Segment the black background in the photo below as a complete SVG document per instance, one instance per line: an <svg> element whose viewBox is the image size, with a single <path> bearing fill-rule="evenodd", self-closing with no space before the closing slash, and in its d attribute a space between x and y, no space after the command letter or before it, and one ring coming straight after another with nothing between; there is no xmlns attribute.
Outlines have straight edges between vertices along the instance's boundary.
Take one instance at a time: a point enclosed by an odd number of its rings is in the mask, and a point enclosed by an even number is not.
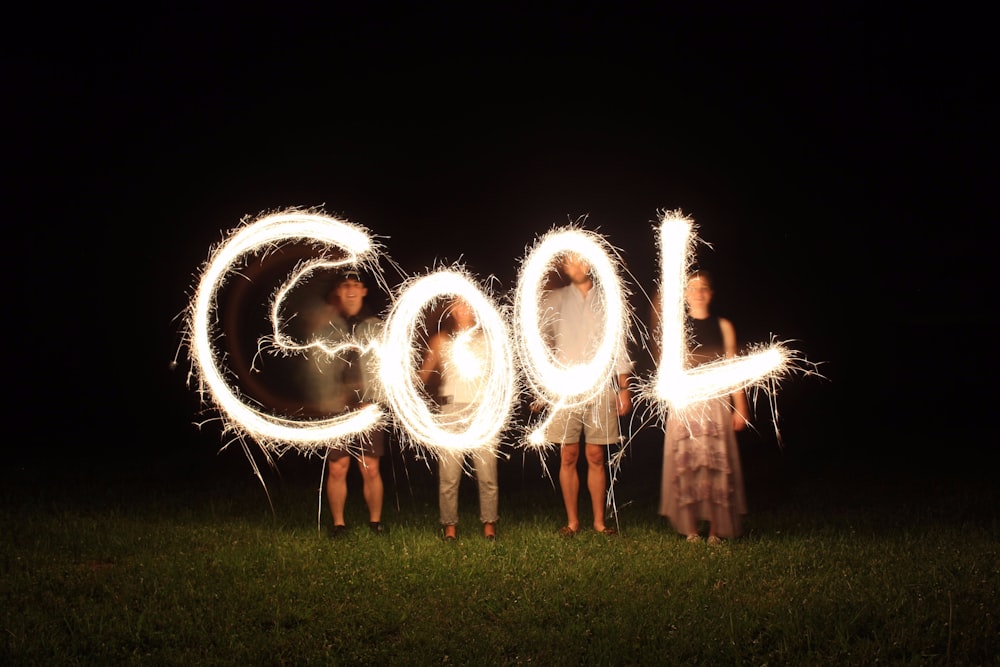
<svg viewBox="0 0 1000 667"><path fill-rule="evenodd" d="M982 16L938 13L754 9L695 11L589 2L463 7L424 3L370 8L337 4L188 10L51 10L9 24L3 70L6 104L5 160L8 312L5 318L9 471L74 470L116 478L149 468L197 470L218 465L219 433L211 427L198 431L199 399L186 384L186 356L171 370L181 339L181 315L208 250L246 216L292 206L319 207L369 228L408 276L460 259L480 277L496 275L501 292L512 289L520 261L538 234L581 217L621 250L636 293L652 289L656 273L654 222L659 209L681 209L694 218L706 243L698 260L717 277L715 312L732 318L743 342L789 339L826 377L792 377L778 394L786 444L777 456L803 470L992 472L995 284L992 190L996 179L995 79ZM766 428L754 442L778 451Z"/></svg>

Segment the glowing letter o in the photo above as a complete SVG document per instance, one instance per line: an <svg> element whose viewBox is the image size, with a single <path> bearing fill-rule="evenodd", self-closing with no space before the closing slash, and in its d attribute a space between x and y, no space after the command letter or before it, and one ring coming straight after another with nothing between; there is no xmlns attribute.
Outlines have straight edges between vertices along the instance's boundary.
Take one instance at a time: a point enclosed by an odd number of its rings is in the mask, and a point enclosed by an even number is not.
<svg viewBox="0 0 1000 667"><path fill-rule="evenodd" d="M432 450L467 451L482 448L493 448L513 409L515 386L512 349L506 324L492 301L466 276L455 271L441 270L415 280L404 286L387 318L382 340L379 369L381 384L389 404L410 437L419 444ZM418 386L419 379L414 369L420 361L413 345L418 320L427 305L442 296L459 296L471 306L485 338L488 352L479 399L468 415L445 421L431 411Z"/></svg>
<svg viewBox="0 0 1000 667"><path fill-rule="evenodd" d="M514 308L514 320L519 323L518 350L527 380L536 393L552 403L564 407L587 402L606 387L616 368L624 348L623 342L626 331L626 311L621 282L604 240L597 235L574 227L548 233L526 257L517 286ZM540 312L544 295L543 285L554 258L566 253L576 253L589 264L596 283L602 291L605 319L599 343L588 361L568 364L560 362L543 335L545 313Z"/></svg>

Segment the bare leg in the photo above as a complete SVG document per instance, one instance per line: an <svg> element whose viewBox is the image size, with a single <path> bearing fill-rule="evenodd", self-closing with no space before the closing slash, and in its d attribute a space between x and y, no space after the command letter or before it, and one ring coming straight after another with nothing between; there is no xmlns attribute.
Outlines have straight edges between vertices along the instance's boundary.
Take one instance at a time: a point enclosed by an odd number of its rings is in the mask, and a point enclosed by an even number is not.
<svg viewBox="0 0 1000 667"><path fill-rule="evenodd" d="M606 488L606 474L604 462L605 446L585 444L588 467L588 487L591 497L594 521L593 526L599 532L603 532L606 528L604 520L605 514L604 508Z"/></svg>
<svg viewBox="0 0 1000 667"><path fill-rule="evenodd" d="M340 526L345 525L344 511L347 497L347 485L346 480L351 458L346 456L339 459L328 461L328 474L326 484L327 497L334 526Z"/></svg>
<svg viewBox="0 0 1000 667"><path fill-rule="evenodd" d="M579 453L579 444L561 444L561 461L559 477L565 507L567 515L567 526L574 531L579 530L580 523L578 512L578 496L580 483L577 468L577 464Z"/></svg>
<svg viewBox="0 0 1000 667"><path fill-rule="evenodd" d="M380 522L384 493L383 482L380 472L380 457L362 455L360 462L360 468L363 480L363 493L369 512L371 522Z"/></svg>

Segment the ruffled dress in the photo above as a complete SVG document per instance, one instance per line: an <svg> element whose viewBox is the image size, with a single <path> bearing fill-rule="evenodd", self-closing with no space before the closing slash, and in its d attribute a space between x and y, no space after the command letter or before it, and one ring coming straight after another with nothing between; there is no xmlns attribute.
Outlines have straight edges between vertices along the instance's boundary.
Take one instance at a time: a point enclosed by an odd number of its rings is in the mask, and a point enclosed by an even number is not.
<svg viewBox="0 0 1000 667"><path fill-rule="evenodd" d="M744 482L736 435L732 425L732 407L728 396L692 406L681 415L671 412L668 416L665 432L659 513L668 518L676 531L683 535L697 534L699 521L710 521L719 537L734 538L742 534L741 516L747 513ZM693 348L689 356L689 366L696 366L724 356L724 348L718 318L711 317L704 320L688 319Z"/></svg>

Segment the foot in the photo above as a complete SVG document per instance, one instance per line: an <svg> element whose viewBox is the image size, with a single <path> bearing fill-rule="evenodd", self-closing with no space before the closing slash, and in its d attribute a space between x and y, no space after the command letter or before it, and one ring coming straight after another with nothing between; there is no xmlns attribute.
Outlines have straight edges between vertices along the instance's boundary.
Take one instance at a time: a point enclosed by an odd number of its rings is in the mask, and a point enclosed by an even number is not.
<svg viewBox="0 0 1000 667"><path fill-rule="evenodd" d="M693 533L686 536L686 541L690 543L697 543L702 541L702 538L697 533Z"/></svg>
<svg viewBox="0 0 1000 667"><path fill-rule="evenodd" d="M330 529L328 530L327 537L332 540L339 539L346 536L347 530L346 525L341 524L335 525Z"/></svg>
<svg viewBox="0 0 1000 667"><path fill-rule="evenodd" d="M369 521L369 528L372 534L380 536L388 533L388 528L379 521Z"/></svg>
<svg viewBox="0 0 1000 667"><path fill-rule="evenodd" d="M723 544L723 539L715 535L709 535L707 541L708 545L713 546L718 546Z"/></svg>
<svg viewBox="0 0 1000 667"><path fill-rule="evenodd" d="M559 534L563 537L569 538L573 537L577 534L578 530L571 527L567 525L559 529Z"/></svg>
<svg viewBox="0 0 1000 667"><path fill-rule="evenodd" d="M494 522L484 522L484 537L489 541L496 541L496 528Z"/></svg>
<svg viewBox="0 0 1000 667"><path fill-rule="evenodd" d="M614 536L618 534L615 528L606 526L603 529L596 531L600 534L607 536Z"/></svg>
<svg viewBox="0 0 1000 667"><path fill-rule="evenodd" d="M449 541L453 541L457 539L457 525L451 524L445 526L444 531L444 540Z"/></svg>

